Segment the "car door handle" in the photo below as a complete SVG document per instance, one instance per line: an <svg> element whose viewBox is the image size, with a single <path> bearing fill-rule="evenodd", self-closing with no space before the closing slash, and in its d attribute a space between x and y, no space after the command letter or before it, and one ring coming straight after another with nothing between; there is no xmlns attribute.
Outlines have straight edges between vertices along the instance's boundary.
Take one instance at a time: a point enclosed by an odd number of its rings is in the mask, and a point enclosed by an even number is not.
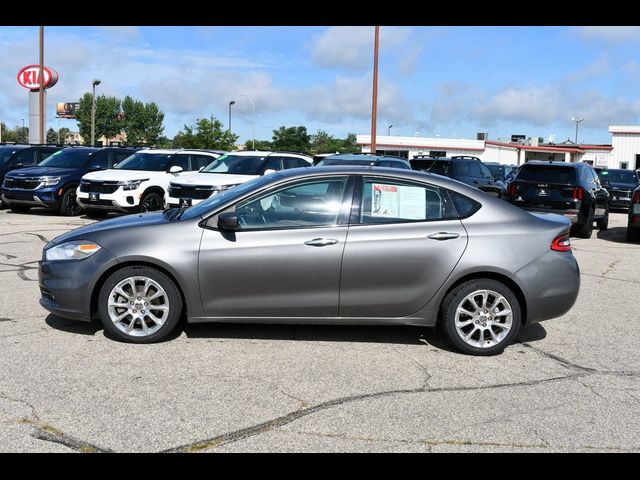
<svg viewBox="0 0 640 480"><path fill-rule="evenodd" d="M428 236L429 239L440 240L444 240L455 239L461 236L457 233L443 232L438 232Z"/></svg>
<svg viewBox="0 0 640 480"><path fill-rule="evenodd" d="M334 239L322 238L316 238L305 242L305 245L317 247L321 247L326 246L333 245L338 243L338 240Z"/></svg>

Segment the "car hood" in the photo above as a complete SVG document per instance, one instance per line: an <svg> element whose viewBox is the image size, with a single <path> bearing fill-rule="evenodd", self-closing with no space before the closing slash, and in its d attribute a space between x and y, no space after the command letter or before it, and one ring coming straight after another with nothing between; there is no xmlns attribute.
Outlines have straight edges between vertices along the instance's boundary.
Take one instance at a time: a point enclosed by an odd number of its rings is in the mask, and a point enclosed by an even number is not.
<svg viewBox="0 0 640 480"><path fill-rule="evenodd" d="M150 213L134 214L105 220L75 229L57 237L45 246L45 249L55 245L69 241L82 239L87 240L94 240L95 233L96 234L110 230L127 229L129 228L170 223L170 220L161 212L148 212Z"/></svg>
<svg viewBox="0 0 640 480"><path fill-rule="evenodd" d="M196 173L194 174L190 174L182 175L171 182L174 185L205 185L209 186L226 185L235 185L246 182L260 175L245 175L229 174L207 173Z"/></svg>
<svg viewBox="0 0 640 480"><path fill-rule="evenodd" d="M76 168L69 168L47 167L32 167L30 168L22 168L8 173L7 176L13 178L31 177L50 176L57 176L76 175L84 169Z"/></svg>
<svg viewBox="0 0 640 480"><path fill-rule="evenodd" d="M136 170L114 169L109 169L100 171L92 172L84 176L83 179L87 180L102 181L117 181L138 180L154 178L162 178L175 175L162 171L146 171Z"/></svg>

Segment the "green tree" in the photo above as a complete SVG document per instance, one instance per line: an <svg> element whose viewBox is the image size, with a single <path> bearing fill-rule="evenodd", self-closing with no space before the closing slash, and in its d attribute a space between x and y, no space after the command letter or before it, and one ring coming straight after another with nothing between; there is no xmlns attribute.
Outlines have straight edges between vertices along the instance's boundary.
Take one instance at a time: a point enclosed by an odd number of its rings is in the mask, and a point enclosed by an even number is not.
<svg viewBox="0 0 640 480"><path fill-rule="evenodd" d="M255 140L255 142L251 139L247 139L244 145L246 150L254 150L254 142L255 144L255 150L260 150L267 151L272 149L272 142L265 140Z"/></svg>
<svg viewBox="0 0 640 480"><path fill-rule="evenodd" d="M29 140L29 128L27 127L16 127L15 132L16 130L16 142L19 143L24 144L28 144Z"/></svg>
<svg viewBox="0 0 640 480"><path fill-rule="evenodd" d="M223 128L223 124L217 118L212 115L209 119L198 119L195 128L184 124L184 130L179 131L173 139L173 146L176 148L206 148L211 149L234 150L238 136Z"/></svg>
<svg viewBox="0 0 640 480"><path fill-rule="evenodd" d="M149 145L156 145L161 137L164 130L163 122L164 120L164 114L154 102L151 102L144 105L144 125L143 132L145 141Z"/></svg>
<svg viewBox="0 0 640 480"><path fill-rule="evenodd" d="M356 142L358 137L353 133L349 133L346 139L342 141L342 145L340 151L342 153L356 153L361 151L360 146Z"/></svg>
<svg viewBox="0 0 640 480"><path fill-rule="evenodd" d="M107 141L121 132L124 125L124 120L120 118L121 106L121 102L118 98L101 95L96 98L95 129L95 141L97 142L101 136L105 136ZM86 92L81 98L79 102L79 107L76 111L76 119L78 124L80 135L85 139L85 143L90 143L91 133L91 117L92 97L91 93Z"/></svg>
<svg viewBox="0 0 640 480"><path fill-rule="evenodd" d="M305 126L289 127L282 126L277 130L273 130L273 138L272 148L276 150L286 150L306 153L310 151L311 146L310 142L311 138Z"/></svg>
<svg viewBox="0 0 640 480"><path fill-rule="evenodd" d="M122 110L124 114L123 123L123 128L127 136L127 144L132 145L138 145L143 144L156 146L164 129L163 122L164 118L164 114L154 102L144 104L140 101L136 100L127 95L122 102Z"/></svg>
<svg viewBox="0 0 640 480"><path fill-rule="evenodd" d="M65 127L61 127L63 128L60 128L58 134L59 132L60 143L65 143L65 140L66 136L70 131L70 129Z"/></svg>
<svg viewBox="0 0 640 480"><path fill-rule="evenodd" d="M17 126L15 130L8 129L5 123L0 123L1 133L1 140L4 142L17 142Z"/></svg>
<svg viewBox="0 0 640 480"><path fill-rule="evenodd" d="M335 138L324 130L318 130L318 132L311 137L311 146L310 151L312 154L333 153L339 152L342 149L344 141Z"/></svg>
<svg viewBox="0 0 640 480"><path fill-rule="evenodd" d="M58 136L56 132L53 128L49 128L46 133L46 143L57 143L58 141Z"/></svg>

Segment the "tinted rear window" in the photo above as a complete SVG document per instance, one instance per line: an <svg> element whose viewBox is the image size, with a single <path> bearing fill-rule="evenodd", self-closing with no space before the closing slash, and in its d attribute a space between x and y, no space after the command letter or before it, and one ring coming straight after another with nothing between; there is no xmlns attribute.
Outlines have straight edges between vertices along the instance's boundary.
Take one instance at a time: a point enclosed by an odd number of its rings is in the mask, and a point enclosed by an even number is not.
<svg viewBox="0 0 640 480"><path fill-rule="evenodd" d="M411 161L410 159L411 168L415 170L424 171L428 171L428 169L432 166L435 161L434 159L412 159Z"/></svg>
<svg viewBox="0 0 640 480"><path fill-rule="evenodd" d="M577 181L576 169L571 167L563 167L543 165L523 165L517 176L517 180L531 181L549 183L572 183Z"/></svg>
<svg viewBox="0 0 640 480"><path fill-rule="evenodd" d="M452 172L452 162L446 161L435 161L428 171L431 173L437 174L445 176L451 176Z"/></svg>

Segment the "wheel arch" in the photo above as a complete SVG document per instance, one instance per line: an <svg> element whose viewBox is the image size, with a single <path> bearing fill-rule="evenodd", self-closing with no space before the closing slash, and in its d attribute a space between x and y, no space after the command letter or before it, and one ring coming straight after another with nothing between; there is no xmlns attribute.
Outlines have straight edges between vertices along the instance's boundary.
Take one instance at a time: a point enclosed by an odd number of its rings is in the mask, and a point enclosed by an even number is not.
<svg viewBox="0 0 640 480"><path fill-rule="evenodd" d="M527 313L528 315L526 300L523 291L517 283L507 276L500 273L488 271L481 271L467 274L461 277L451 284L444 294L442 295L438 309L438 324L441 320L442 316L442 304L449 293L454 289L463 283L471 280L486 279L494 280L504 284L506 286L514 293L519 303L522 315L521 318L521 324L527 324Z"/></svg>

